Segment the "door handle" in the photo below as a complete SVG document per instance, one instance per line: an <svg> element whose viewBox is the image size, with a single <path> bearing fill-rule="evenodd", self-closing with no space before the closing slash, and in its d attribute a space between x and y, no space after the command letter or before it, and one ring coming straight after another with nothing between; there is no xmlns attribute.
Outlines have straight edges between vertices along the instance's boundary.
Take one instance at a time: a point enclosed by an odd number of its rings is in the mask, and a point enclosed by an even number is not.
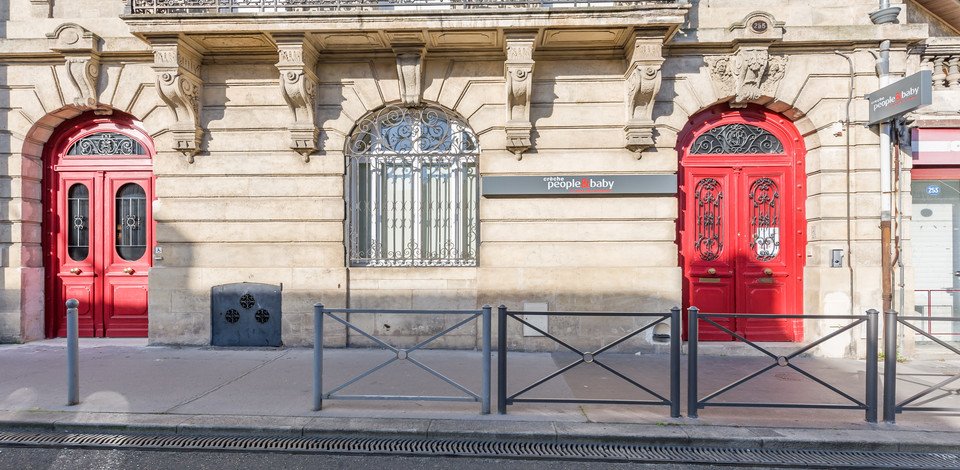
<svg viewBox="0 0 960 470"><path fill-rule="evenodd" d="M762 271L764 275L769 277L773 275L773 270L770 268L766 268Z"/></svg>
<svg viewBox="0 0 960 470"><path fill-rule="evenodd" d="M135 271L134 269L130 267L127 267L123 269L122 272L129 275L132 275Z"/></svg>
<svg viewBox="0 0 960 470"><path fill-rule="evenodd" d="M707 274L713 276L711 275L716 275L717 271L715 268L708 268L707 270Z"/></svg>
<svg viewBox="0 0 960 470"><path fill-rule="evenodd" d="M75 275L78 275L82 273L83 272L82 269L78 268L79 267L74 267L69 270L69 272Z"/></svg>

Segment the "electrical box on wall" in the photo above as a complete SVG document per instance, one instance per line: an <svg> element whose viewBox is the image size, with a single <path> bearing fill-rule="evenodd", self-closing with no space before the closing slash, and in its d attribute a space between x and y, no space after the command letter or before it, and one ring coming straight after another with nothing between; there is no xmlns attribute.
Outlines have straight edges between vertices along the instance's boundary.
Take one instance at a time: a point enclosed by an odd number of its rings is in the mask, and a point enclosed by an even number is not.
<svg viewBox="0 0 960 470"><path fill-rule="evenodd" d="M831 267L836 268L843 267L843 262L844 254L842 249L832 249L831 252Z"/></svg>

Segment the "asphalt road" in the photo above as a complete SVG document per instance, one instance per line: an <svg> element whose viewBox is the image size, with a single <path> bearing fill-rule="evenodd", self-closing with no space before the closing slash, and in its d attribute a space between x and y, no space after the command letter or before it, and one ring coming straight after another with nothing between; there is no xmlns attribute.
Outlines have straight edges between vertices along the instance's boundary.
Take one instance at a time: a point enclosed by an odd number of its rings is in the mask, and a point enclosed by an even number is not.
<svg viewBox="0 0 960 470"><path fill-rule="evenodd" d="M47 448L0 447L0 469L33 470L180 470L269 469L273 470L326 469L366 469L417 470L451 469L462 470L502 470L513 469L536 470L605 470L650 469L676 470L685 469L727 469L731 467L673 464L611 463L538 460L481 459L473 458L364 456L238 452L184 452Z"/></svg>

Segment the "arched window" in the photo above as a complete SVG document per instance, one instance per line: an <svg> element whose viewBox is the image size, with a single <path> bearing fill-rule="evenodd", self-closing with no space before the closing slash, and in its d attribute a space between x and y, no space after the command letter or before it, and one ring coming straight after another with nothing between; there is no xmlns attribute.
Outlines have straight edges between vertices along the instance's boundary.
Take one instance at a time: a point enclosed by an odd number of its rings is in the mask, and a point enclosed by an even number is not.
<svg viewBox="0 0 960 470"><path fill-rule="evenodd" d="M68 151L67 155L75 156L100 155L146 155L144 148L140 143L131 137L115 132L100 132L82 138L75 142Z"/></svg>
<svg viewBox="0 0 960 470"><path fill-rule="evenodd" d="M784 150L782 142L778 138L768 131L759 127L747 124L738 123L718 126L700 135L695 141L690 150L689 154L783 154Z"/></svg>
<svg viewBox="0 0 960 470"><path fill-rule="evenodd" d="M479 147L476 136L462 119L438 107L405 107L389 106L362 118L347 142L346 151L348 161L349 255L352 266L475 266L477 257L479 181L477 166Z"/></svg>

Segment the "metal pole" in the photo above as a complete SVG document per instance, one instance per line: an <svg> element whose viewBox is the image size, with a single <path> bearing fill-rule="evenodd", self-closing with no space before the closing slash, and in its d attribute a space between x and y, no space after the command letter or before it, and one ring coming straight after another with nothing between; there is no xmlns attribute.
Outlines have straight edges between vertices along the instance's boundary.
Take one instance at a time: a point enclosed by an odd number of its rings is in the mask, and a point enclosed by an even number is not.
<svg viewBox="0 0 960 470"><path fill-rule="evenodd" d="M497 396L498 404L498 414L506 414L506 400L507 388L506 384L507 376L507 313L507 307L501 304L498 308L498 388Z"/></svg>
<svg viewBox="0 0 960 470"><path fill-rule="evenodd" d="M492 355L491 350L491 324L492 310L490 305L484 305L482 308L482 348L483 360L482 371L481 414L490 414L491 406L491 359Z"/></svg>
<svg viewBox="0 0 960 470"><path fill-rule="evenodd" d="M898 319L897 317L898 313L893 310L886 310L884 317L884 383L883 406L883 420L888 423L895 423L896 410L897 352Z"/></svg>
<svg viewBox="0 0 960 470"><path fill-rule="evenodd" d="M865 415L866 422L877 423L878 371L878 353L879 331L879 312L874 309L866 311L867 317L866 378L866 403L867 407Z"/></svg>
<svg viewBox="0 0 960 470"><path fill-rule="evenodd" d="M67 331L67 384L68 392L67 405L70 406L79 404L79 374L78 325L78 312L79 300L71 298L66 301Z"/></svg>
<svg viewBox="0 0 960 470"><path fill-rule="evenodd" d="M691 418L698 418L698 389L697 378L698 374L697 370L698 356L697 346L698 342L698 308L691 306L688 309L688 393L687 417Z"/></svg>
<svg viewBox="0 0 960 470"><path fill-rule="evenodd" d="M670 410L672 418L680 418L680 383L681 369L680 364L681 342L681 328L680 324L682 320L680 307L673 307L671 310L671 320L670 328L671 332L670 355Z"/></svg>
<svg viewBox="0 0 960 470"><path fill-rule="evenodd" d="M322 303L317 303L314 307L314 330L315 335L314 342L313 385L313 411L320 411L322 408L322 385L323 353L323 323L324 307Z"/></svg>

